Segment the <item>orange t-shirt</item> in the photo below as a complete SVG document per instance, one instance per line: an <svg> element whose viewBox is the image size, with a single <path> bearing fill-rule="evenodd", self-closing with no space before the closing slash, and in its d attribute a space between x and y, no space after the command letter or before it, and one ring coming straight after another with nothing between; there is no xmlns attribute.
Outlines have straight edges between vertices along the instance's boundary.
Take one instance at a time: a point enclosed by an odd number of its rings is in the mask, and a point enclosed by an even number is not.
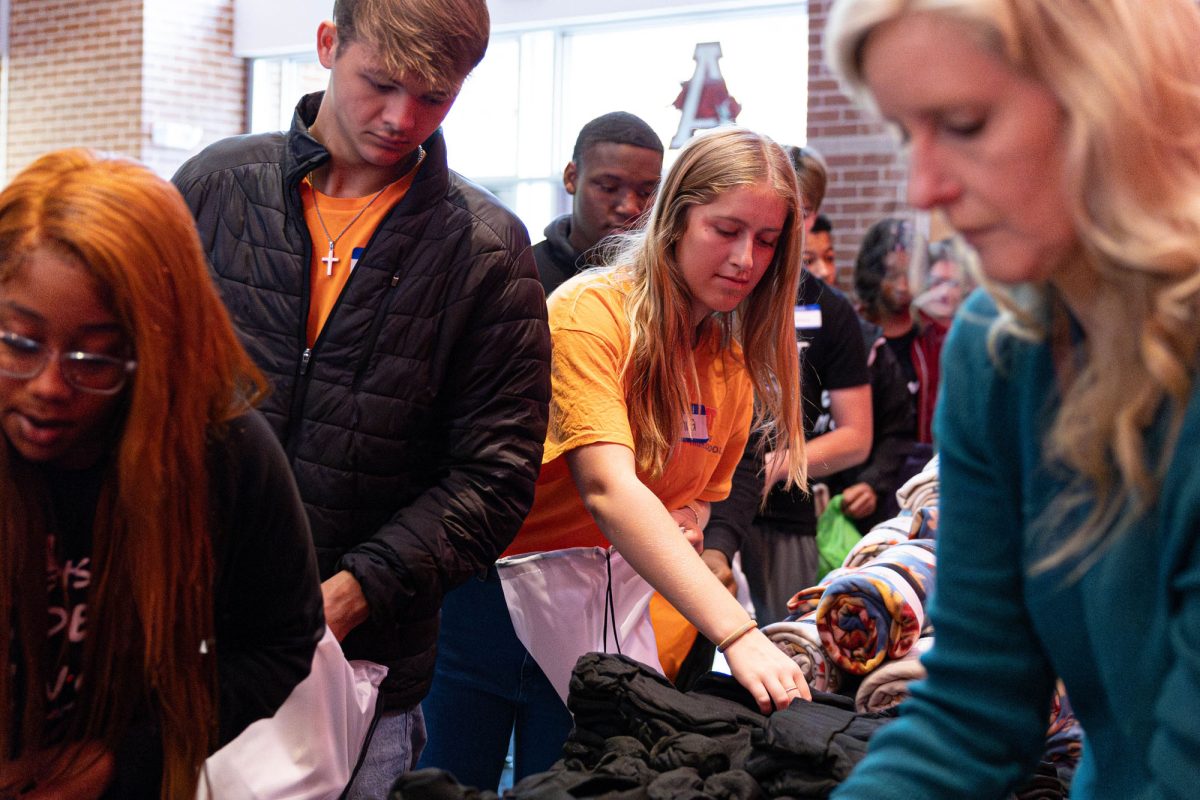
<svg viewBox="0 0 1200 800"><path fill-rule="evenodd" d="M308 179L301 183L301 195L305 220L313 243L310 267L310 298L306 330L308 346L314 344L347 282L359 258L379 225L394 206L405 196L416 174L415 169L389 186L372 202L371 196L352 198L333 197L317 192ZM348 224L350 228L337 239L333 254L329 253L327 230L330 236L338 236ZM369 205L359 218L354 218L369 201ZM314 204L314 194L319 205L320 219Z"/></svg>
<svg viewBox="0 0 1200 800"><path fill-rule="evenodd" d="M505 556L580 546L610 546L584 505L563 457L572 449L601 441L635 447L620 373L630 346L630 328L624 312L624 295L615 277L609 274L583 274L565 283L549 299L549 318L552 340L550 421L532 509ZM656 481L639 472L638 476L669 510L682 507L691 500L718 501L728 496L733 472L743 453L753 412L753 390L737 346L723 352L715 335L707 337L694 352L700 394L692 399L691 432L681 427L681 441L668 460L662 476Z"/></svg>

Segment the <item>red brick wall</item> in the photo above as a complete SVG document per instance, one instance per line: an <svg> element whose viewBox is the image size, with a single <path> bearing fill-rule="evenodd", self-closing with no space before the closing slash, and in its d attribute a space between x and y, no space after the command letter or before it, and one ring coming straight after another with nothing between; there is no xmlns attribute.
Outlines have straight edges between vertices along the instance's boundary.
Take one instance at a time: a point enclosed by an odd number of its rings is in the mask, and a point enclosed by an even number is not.
<svg viewBox="0 0 1200 800"><path fill-rule="evenodd" d="M909 210L904 201L905 167L896 140L882 125L863 113L842 93L824 61L823 36L830 0L809 0L809 88L807 134L808 143L824 155L829 165L829 186L822 210L830 218L834 231L840 281L843 286L850 286L854 259L863 236L873 222L894 212Z"/></svg>
<svg viewBox="0 0 1200 800"><path fill-rule="evenodd" d="M10 59L6 175L11 176L43 152L69 146L86 146L140 158L167 177L191 151L159 146L152 141L153 123L172 124L176 130L200 130L201 143L244 131L245 83L243 61L231 56L233 0L11 0L9 48Z"/></svg>
<svg viewBox="0 0 1200 800"><path fill-rule="evenodd" d="M152 134L154 126L183 126L199 135L198 144L188 149L165 147L157 143L152 135L144 135L141 159L168 177L188 157L213 141L248 130L246 115L247 61L232 55L234 0L145 0L146 18L143 70L142 122L144 134Z"/></svg>
<svg viewBox="0 0 1200 800"><path fill-rule="evenodd" d="M67 146L89 146L135 156L140 153L140 114L142 34L142 3L138 0L11 0L9 46L9 81L7 171L10 176L42 153Z"/></svg>

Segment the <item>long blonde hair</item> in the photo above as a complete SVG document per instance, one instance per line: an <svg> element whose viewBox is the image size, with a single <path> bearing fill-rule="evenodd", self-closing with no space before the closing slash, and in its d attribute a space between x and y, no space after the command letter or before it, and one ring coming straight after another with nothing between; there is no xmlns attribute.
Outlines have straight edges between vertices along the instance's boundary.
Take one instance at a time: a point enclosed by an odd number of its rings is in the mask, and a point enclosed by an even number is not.
<svg viewBox="0 0 1200 800"><path fill-rule="evenodd" d="M93 529L93 570L79 707L68 730L70 739L116 746L137 708L146 703L157 713L164 755L163 798L193 795L200 764L217 741L216 673L211 644L214 634L212 557L207 456L210 433L258 400L266 384L239 343L210 279L191 215L175 188L139 164L78 149L45 155L17 176L0 194L0 284L28 268L24 256L45 247L77 261L100 288L132 347L138 366L122 396L124 415L115 434L114 459L105 472ZM42 471L0 446L0 618L7 622L0 640L0 705L6 717L23 704L21 719L0 724L0 759L38 752L44 734L43 645L46 635L46 575L47 491ZM22 662L20 686L7 668L16 658ZM10 789L0 779L0 795Z"/></svg>
<svg viewBox="0 0 1200 800"><path fill-rule="evenodd" d="M676 259L676 246L687 227L688 209L713 202L719 195L736 187L766 183L784 200L788 213L771 264L751 294L731 312L713 314L703 325L714 326L727 352L733 343L739 345L756 394L755 427L763 432L763 446L770 449L786 448L789 456L788 483L804 485L806 474L800 404L800 387L793 313L801 267L801 214L794 171L783 149L769 138L742 128L723 128L695 138L684 147L661 184L643 231L631 237L613 261L614 272L629 278L627 309L633 343L623 374L638 467L654 476L660 474L677 440L688 407L689 387L694 384L691 353L698 332L691 325L691 297Z"/></svg>
<svg viewBox="0 0 1200 800"><path fill-rule="evenodd" d="M827 59L851 91L868 100L861 70L862 49L875 26L901 15L922 12L945 15L969 24L977 33L979 42L1020 72L1043 84L1057 99L1065 118L1065 185L1083 262L1096 283L1095 318L1105 321L1099 330L1089 330L1083 363L1064 396L1049 438L1047 455L1079 475L1052 513L1062 520L1069 509L1088 502L1092 507L1085 521L1040 566L1050 566L1084 554L1086 565L1127 528L1126 523L1154 504L1193 385L1200 334L1200 94L1200 11L1191 0L841 0L829 15ZM1050 311L1063 301L1052 292L991 288L1003 312L993 329L993 346L1000 335L1044 339ZM1166 402L1170 405L1172 425L1163 448L1153 457L1147 457L1147 433Z"/></svg>

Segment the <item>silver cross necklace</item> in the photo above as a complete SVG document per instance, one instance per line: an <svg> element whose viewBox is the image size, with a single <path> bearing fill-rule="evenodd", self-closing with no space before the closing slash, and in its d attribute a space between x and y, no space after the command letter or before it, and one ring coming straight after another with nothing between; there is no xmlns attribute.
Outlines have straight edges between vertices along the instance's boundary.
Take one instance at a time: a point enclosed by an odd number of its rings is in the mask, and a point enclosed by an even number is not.
<svg viewBox="0 0 1200 800"><path fill-rule="evenodd" d="M309 182L313 190L313 205L328 245L327 255L319 260L326 265L326 276L332 276L333 265L341 260L335 256L335 247L340 240L368 209L394 182L386 185L373 195L370 199L351 219L336 236L331 236L321 213L318 202L318 194L310 172ZM424 147L418 145L416 164L399 180L407 179L419 168L425 157Z"/></svg>

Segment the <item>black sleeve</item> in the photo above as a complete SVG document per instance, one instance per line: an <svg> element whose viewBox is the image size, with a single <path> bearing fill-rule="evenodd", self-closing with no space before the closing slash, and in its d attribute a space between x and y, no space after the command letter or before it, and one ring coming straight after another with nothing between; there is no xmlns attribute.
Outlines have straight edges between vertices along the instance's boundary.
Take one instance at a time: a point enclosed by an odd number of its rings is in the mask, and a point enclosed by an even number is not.
<svg viewBox="0 0 1200 800"><path fill-rule="evenodd" d="M219 744L226 744L253 721L273 715L295 686L309 674L313 652L324 631L323 602L307 518L281 445L259 412L251 412L232 421L214 437L212 449L212 490L216 507L215 553L218 565L215 598L219 707Z"/></svg>
<svg viewBox="0 0 1200 800"><path fill-rule="evenodd" d="M908 389L900 366L894 354L885 344L875 348L876 357L871 369L874 439L869 459L858 469L858 480L869 484L879 496L898 489L897 479L915 440L915 414Z"/></svg>
<svg viewBox="0 0 1200 800"><path fill-rule="evenodd" d="M733 474L729 496L724 500L712 504L709 521L704 533L704 547L724 553L731 560L740 547L745 535L757 512L761 501L762 474L763 466L761 459L757 456L757 435L751 435L746 445L745 450Z"/></svg>
<svg viewBox="0 0 1200 800"><path fill-rule="evenodd" d="M336 568L348 570L360 583L373 615L390 624L397 619L430 618L438 613L445 593L485 570L514 539L531 507L547 428L550 391L550 342L546 304L523 227L512 230L514 241L497 251L479 254L480 285L475 293L470 328L455 343L450 363L458 365L444 384L442 414L448 435L438 468L439 481L398 511L373 536L344 553Z"/></svg>

